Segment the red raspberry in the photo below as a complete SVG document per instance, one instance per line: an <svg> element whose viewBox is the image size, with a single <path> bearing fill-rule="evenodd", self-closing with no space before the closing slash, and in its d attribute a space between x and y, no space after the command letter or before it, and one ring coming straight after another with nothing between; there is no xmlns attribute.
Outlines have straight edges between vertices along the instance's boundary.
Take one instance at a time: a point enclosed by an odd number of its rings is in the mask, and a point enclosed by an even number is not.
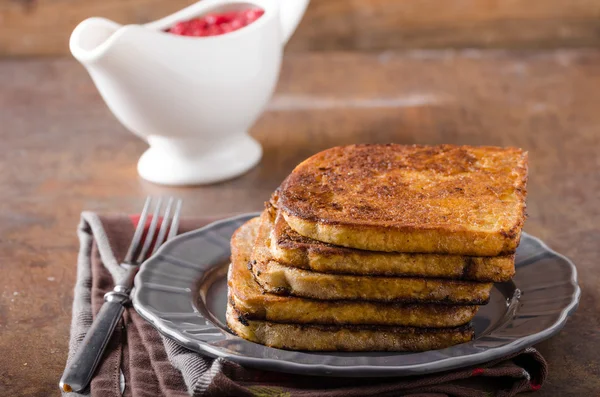
<svg viewBox="0 0 600 397"><path fill-rule="evenodd" d="M209 26L206 30L207 36L214 36L222 34L222 30L219 25L211 25L213 26Z"/></svg>
<svg viewBox="0 0 600 397"><path fill-rule="evenodd" d="M166 31L174 34L199 37L208 36L213 36L223 34L237 30L253 22L264 14L264 10L256 8L257 9L251 9L239 11L233 11L220 14L212 13L199 18L195 18L188 21L179 22Z"/></svg>
<svg viewBox="0 0 600 397"><path fill-rule="evenodd" d="M170 33L182 35L185 32L186 28L186 24L182 22L179 22L169 30Z"/></svg>
<svg viewBox="0 0 600 397"><path fill-rule="evenodd" d="M219 25L219 26L223 34L231 32L235 30L230 23L226 23Z"/></svg>
<svg viewBox="0 0 600 397"><path fill-rule="evenodd" d="M245 26L243 21L241 19L237 18L238 19L234 19L230 24L233 30L236 30L241 28Z"/></svg>
<svg viewBox="0 0 600 397"><path fill-rule="evenodd" d="M245 12L245 16L249 24L259 18L264 14L264 10L260 9L250 9Z"/></svg>

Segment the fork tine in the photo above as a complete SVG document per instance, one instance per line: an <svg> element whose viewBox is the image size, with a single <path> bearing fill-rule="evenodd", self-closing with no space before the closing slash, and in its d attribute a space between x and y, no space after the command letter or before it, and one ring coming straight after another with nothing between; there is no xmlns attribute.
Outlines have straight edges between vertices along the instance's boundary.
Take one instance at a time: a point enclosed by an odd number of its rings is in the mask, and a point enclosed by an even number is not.
<svg viewBox="0 0 600 397"><path fill-rule="evenodd" d="M170 221L170 215L174 199L173 197L170 197L168 201L158 234L155 242L152 254L156 253L157 251L163 243L165 239L167 231Z"/></svg>
<svg viewBox="0 0 600 397"><path fill-rule="evenodd" d="M136 263L139 264L143 262L150 247L154 238L157 224L159 219L160 209L162 205L162 198L159 198L154 210L153 218L152 219L141 250L137 258Z"/></svg>
<svg viewBox="0 0 600 397"><path fill-rule="evenodd" d="M123 262L129 264L131 264L134 256L139 247L147 219L148 211L152 200L150 196L148 196L145 201L145 203L135 230L133 238Z"/></svg>
<svg viewBox="0 0 600 397"><path fill-rule="evenodd" d="M182 204L182 200L178 199L177 201L175 210L171 224L168 235L167 240L169 240L176 236L178 232L180 215L181 211Z"/></svg>

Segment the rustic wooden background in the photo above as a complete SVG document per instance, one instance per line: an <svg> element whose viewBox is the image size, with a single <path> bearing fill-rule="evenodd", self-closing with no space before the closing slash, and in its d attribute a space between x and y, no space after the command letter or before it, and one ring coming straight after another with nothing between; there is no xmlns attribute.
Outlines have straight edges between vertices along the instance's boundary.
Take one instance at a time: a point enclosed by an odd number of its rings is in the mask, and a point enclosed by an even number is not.
<svg viewBox="0 0 600 397"><path fill-rule="evenodd" d="M371 51L407 48L549 48L595 46L600 45L600 1L596 0L312 0L302 24L288 46L288 51L364 50ZM103 16L121 23L144 23L173 12L197 0L0 0L0 57L68 54L68 36L78 22L90 16Z"/></svg>

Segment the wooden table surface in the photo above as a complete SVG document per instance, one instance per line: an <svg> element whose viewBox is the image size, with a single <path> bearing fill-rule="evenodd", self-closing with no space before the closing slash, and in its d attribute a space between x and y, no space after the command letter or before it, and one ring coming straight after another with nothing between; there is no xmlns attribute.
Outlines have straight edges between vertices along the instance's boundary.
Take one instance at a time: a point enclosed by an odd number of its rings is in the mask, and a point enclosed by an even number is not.
<svg viewBox="0 0 600 397"><path fill-rule="evenodd" d="M440 143L514 145L530 151L529 216L525 230L545 240L550 246L573 259L578 268L583 293L579 309L561 333L537 346L550 363L549 380L537 396L593 396L600 388L600 266L597 259L600 236L600 53L592 50L564 50L541 52L468 51L419 51L360 54L343 53L287 54L277 93L267 111L251 131L264 146L264 157L259 166L238 179L212 186L174 189L145 183L136 175L136 162L146 145L131 135L112 117L83 68L70 59L0 61L0 352L0 396L37 396L57 394L57 382L65 364L78 242L74 233L81 210L136 212L147 194L175 194L185 199L185 214L199 216L259 210L270 193L300 160L330 146L359 142Z"/></svg>

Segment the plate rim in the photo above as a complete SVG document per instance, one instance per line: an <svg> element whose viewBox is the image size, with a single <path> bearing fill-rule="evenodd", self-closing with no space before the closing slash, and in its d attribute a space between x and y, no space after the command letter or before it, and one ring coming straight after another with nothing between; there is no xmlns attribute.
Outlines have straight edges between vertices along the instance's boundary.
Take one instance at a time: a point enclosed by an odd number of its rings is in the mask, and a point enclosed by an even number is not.
<svg viewBox="0 0 600 397"><path fill-rule="evenodd" d="M218 220L199 228L181 234L166 243L150 258L141 267L135 279L135 287L132 294L132 303L135 310L161 333L187 348L214 358L222 357L240 364L271 371L323 376L350 376L373 377L406 376L439 372L477 364L505 356L531 346L551 337L560 331L577 308L580 300L581 289L578 283L578 273L575 264L566 256L555 251L539 238L523 232L523 236L532 239L541 246L544 251L563 260L569 266L571 273L568 281L574 288L569 304L562 309L556 321L539 332L518 338L504 345L465 355L445 357L432 362L404 365L376 365L362 364L343 366L324 364L297 363L292 361L260 357L251 357L222 349L207 342L186 336L178 329L169 325L159 316L145 306L140 297L145 288L140 280L143 274L149 270L147 264L160 260L161 253L171 246L196 234L201 234L221 224L243 220L258 216L261 212L251 212ZM276 349L251 342L223 330L218 325L214 325L227 339L238 339L242 343L250 343L258 345L265 349ZM327 352L313 352L317 354L327 354ZM194 309L197 303L192 302ZM399 355L407 355L399 351Z"/></svg>

